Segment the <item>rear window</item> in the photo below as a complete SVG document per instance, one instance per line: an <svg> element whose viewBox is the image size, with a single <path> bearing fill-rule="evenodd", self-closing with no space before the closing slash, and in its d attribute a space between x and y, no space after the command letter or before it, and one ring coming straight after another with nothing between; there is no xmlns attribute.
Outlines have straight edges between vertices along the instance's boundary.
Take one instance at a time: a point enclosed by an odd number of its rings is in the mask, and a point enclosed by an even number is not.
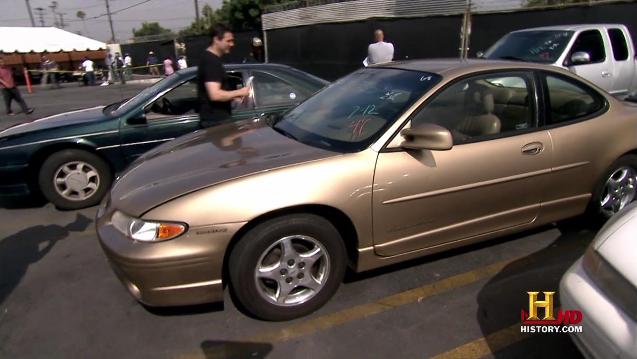
<svg viewBox="0 0 637 359"><path fill-rule="evenodd" d="M620 29L609 29L608 32L611 42L614 59L618 61L623 61L628 59L628 51L626 39L622 30Z"/></svg>

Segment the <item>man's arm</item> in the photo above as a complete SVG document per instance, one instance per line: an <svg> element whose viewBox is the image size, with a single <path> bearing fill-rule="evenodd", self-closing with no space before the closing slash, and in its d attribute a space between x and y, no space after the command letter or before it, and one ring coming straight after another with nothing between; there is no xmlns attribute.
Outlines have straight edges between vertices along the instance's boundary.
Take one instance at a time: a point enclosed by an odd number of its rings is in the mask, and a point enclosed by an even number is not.
<svg viewBox="0 0 637 359"><path fill-rule="evenodd" d="M2 79L0 79L0 86L1 84L4 88L8 88L8 86L6 82Z"/></svg>
<svg viewBox="0 0 637 359"><path fill-rule="evenodd" d="M249 87L244 87L240 89L231 91L226 91L221 88L221 83L217 82L206 82L205 85L208 97L211 101L224 102L230 101L235 98L248 96L250 89Z"/></svg>

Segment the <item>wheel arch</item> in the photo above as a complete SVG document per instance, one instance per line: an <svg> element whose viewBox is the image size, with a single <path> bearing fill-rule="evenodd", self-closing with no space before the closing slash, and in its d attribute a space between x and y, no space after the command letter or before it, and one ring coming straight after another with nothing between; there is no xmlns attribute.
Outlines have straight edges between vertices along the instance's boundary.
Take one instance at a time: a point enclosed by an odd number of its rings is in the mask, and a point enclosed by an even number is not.
<svg viewBox="0 0 637 359"><path fill-rule="evenodd" d="M114 176L115 170L110 160L98 151L90 144L74 142L63 142L59 143L56 143L41 147L32 154L29 159L28 172L28 180L30 189L40 192L38 184L38 175L43 164L51 155L64 150L82 150L90 153L100 158L106 163L110 170L112 175Z"/></svg>
<svg viewBox="0 0 637 359"><path fill-rule="evenodd" d="M351 268L355 268L358 260L358 245L359 241L358 234L354 225L350 218L342 211L332 206L313 204L288 207L265 213L247 222L238 232L234 234L227 247L224 255L222 271L222 277L224 286L228 284L229 279L228 266L230 254L241 238L249 231L258 225L264 222L278 217L295 214L312 214L320 216L324 218L334 225L343 240L346 249L348 262L347 265Z"/></svg>

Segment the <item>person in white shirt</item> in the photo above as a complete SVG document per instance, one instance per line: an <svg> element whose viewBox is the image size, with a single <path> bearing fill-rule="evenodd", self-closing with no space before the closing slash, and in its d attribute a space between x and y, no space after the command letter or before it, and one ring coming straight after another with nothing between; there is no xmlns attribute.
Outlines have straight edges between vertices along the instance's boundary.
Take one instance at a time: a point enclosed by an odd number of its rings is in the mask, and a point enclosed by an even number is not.
<svg viewBox="0 0 637 359"><path fill-rule="evenodd" d="M183 69L187 68L187 63L185 57L186 56L181 56L178 61L178 69Z"/></svg>
<svg viewBox="0 0 637 359"><path fill-rule="evenodd" d="M364 62L365 66L375 64L389 62L393 60L394 52L394 47L392 43L386 42L384 40L384 34L382 30L378 29L374 33L374 37L376 42L368 46L368 55Z"/></svg>
<svg viewBox="0 0 637 359"><path fill-rule="evenodd" d="M132 76L132 68L131 70L132 64L132 60L131 56L127 53L126 52L124 59L124 72L126 79L130 79Z"/></svg>
<svg viewBox="0 0 637 359"><path fill-rule="evenodd" d="M81 65L86 74L87 81L87 85L92 86L96 85L95 84L94 62L91 60L85 57L84 60Z"/></svg>

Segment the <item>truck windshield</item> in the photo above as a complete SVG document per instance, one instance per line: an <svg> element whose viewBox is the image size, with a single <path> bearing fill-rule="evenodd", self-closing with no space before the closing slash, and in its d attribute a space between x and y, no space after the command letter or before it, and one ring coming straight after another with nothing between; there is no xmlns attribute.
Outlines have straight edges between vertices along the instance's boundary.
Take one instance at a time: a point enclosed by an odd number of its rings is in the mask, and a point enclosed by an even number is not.
<svg viewBox="0 0 637 359"><path fill-rule="evenodd" d="M489 59L502 59L544 63L552 63L556 62L564 50L573 35L573 31L553 30L531 30L511 33L502 38L485 53L485 57Z"/></svg>

